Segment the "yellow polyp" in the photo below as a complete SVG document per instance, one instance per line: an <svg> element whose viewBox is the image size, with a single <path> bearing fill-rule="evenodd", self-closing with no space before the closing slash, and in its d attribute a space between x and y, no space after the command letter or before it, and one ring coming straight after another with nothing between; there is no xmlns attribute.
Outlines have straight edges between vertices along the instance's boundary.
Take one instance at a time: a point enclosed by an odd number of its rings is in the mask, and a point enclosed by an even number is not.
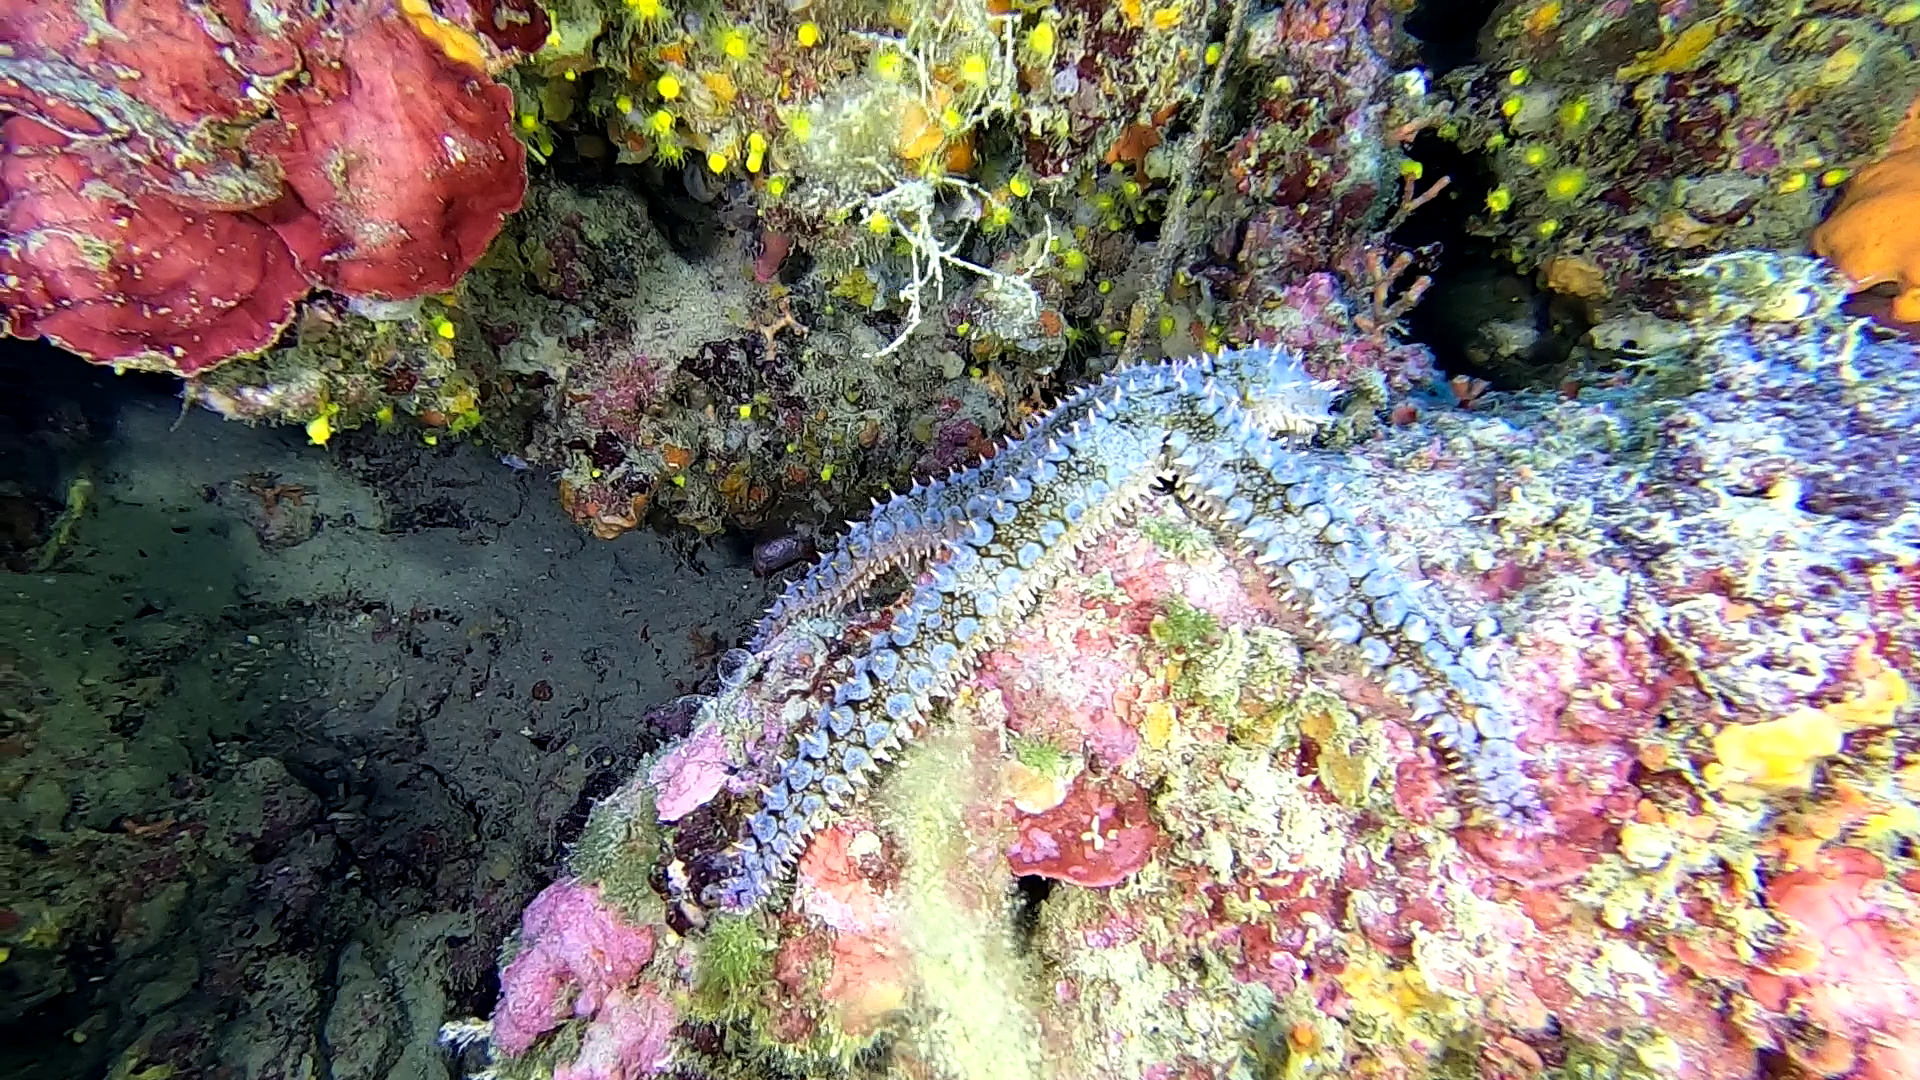
<svg viewBox="0 0 1920 1080"><path fill-rule="evenodd" d="M727 170L729 162L727 157L723 153L713 152L708 154L706 163L708 168L712 173L719 174L723 173Z"/></svg>
<svg viewBox="0 0 1920 1080"><path fill-rule="evenodd" d="M1405 160L1400 163L1399 170L1402 176L1417 180L1422 178L1425 169L1421 162L1413 160Z"/></svg>
<svg viewBox="0 0 1920 1080"><path fill-rule="evenodd" d="M1531 72L1526 67L1517 68L1508 74L1507 81L1511 86L1520 87L1527 84L1531 77Z"/></svg>
<svg viewBox="0 0 1920 1080"><path fill-rule="evenodd" d="M1026 37L1026 47L1035 56L1043 59L1051 56L1057 43L1057 35L1052 23L1043 21L1030 30Z"/></svg>
<svg viewBox="0 0 1920 1080"><path fill-rule="evenodd" d="M1920 19L1920 0L1914 0L1896 6L1884 17L1884 21L1889 25L1899 26Z"/></svg>
<svg viewBox="0 0 1920 1080"><path fill-rule="evenodd" d="M1858 71L1865 58L1865 53L1858 45L1850 43L1830 55L1822 65L1815 78L1818 84L1829 87L1837 86L1851 80Z"/></svg>
<svg viewBox="0 0 1920 1080"><path fill-rule="evenodd" d="M1144 709L1144 718L1141 728L1142 737L1149 747L1155 749L1164 748L1171 739L1176 713L1173 704L1164 700L1148 703Z"/></svg>
<svg viewBox="0 0 1920 1080"><path fill-rule="evenodd" d="M1208 44L1204 53L1204 62L1209 67L1217 65L1223 55L1223 46L1217 42Z"/></svg>
<svg viewBox="0 0 1920 1080"><path fill-rule="evenodd" d="M1824 171L1819 175L1818 180L1821 187L1828 188L1836 187L1845 182L1850 173L1846 168L1835 167Z"/></svg>
<svg viewBox="0 0 1920 1080"><path fill-rule="evenodd" d="M1665 825L1632 822L1621 827L1619 837L1619 851L1623 859L1631 865L1644 869L1658 868L1674 852L1676 841L1675 831Z"/></svg>
<svg viewBox="0 0 1920 1080"><path fill-rule="evenodd" d="M1743 785L1766 791L1802 790L1811 786L1818 763L1842 749L1843 729L1837 719L1824 709L1802 708L1781 718L1753 724L1727 726L1716 735L1713 743L1718 769L1709 776L1718 786Z"/></svg>
<svg viewBox="0 0 1920 1080"><path fill-rule="evenodd" d="M1871 815L1862 822L1858 831L1859 838L1871 842L1881 841L1898 837L1920 836L1920 810L1909 804L1903 803L1893 806L1884 812Z"/></svg>
<svg viewBox="0 0 1920 1080"><path fill-rule="evenodd" d="M945 142L946 132L919 102L909 102L900 115L894 150L903 160L916 161L934 153Z"/></svg>
<svg viewBox="0 0 1920 1080"><path fill-rule="evenodd" d="M1897 711L1912 700L1912 689L1899 671L1888 665L1873 651L1871 641L1863 641L1855 653L1852 666L1853 674L1860 682L1862 688L1847 695L1842 701L1825 706L1824 711L1831 716L1846 730L1891 726Z"/></svg>
<svg viewBox="0 0 1920 1080"><path fill-rule="evenodd" d="M661 74L656 83L656 89L662 98L670 101L678 98L682 90L682 85L677 77L671 73Z"/></svg>
<svg viewBox="0 0 1920 1080"><path fill-rule="evenodd" d="M1546 164L1551 158L1551 153L1547 147L1537 144L1529 144L1521 149L1520 156L1523 163L1531 167L1539 167Z"/></svg>
<svg viewBox="0 0 1920 1080"><path fill-rule="evenodd" d="M1512 197L1510 190L1504 187L1497 187L1488 193L1485 202L1487 209L1493 213L1503 213L1511 207Z"/></svg>
<svg viewBox="0 0 1920 1080"><path fill-rule="evenodd" d="M1634 63L1618 69L1617 76L1623 79L1634 79L1650 75L1662 75L1673 74L1687 70L1694 65L1719 36L1720 22L1719 18L1708 18L1691 25L1658 49L1641 54Z"/></svg>
<svg viewBox="0 0 1920 1080"><path fill-rule="evenodd" d="M1354 949L1355 958L1334 976L1349 998L1351 1010L1402 1042L1432 1043L1435 1024L1444 1029L1454 1025L1464 1006L1434 989L1417 964L1398 969L1378 950Z"/></svg>
<svg viewBox="0 0 1920 1080"><path fill-rule="evenodd" d="M1518 96L1509 96L1500 103L1500 112L1508 119L1512 119L1518 115L1524 104L1523 100Z"/></svg>
<svg viewBox="0 0 1920 1080"><path fill-rule="evenodd" d="M1016 174L1008 183L1008 190L1015 198L1025 198L1032 193L1031 183L1025 176Z"/></svg>
<svg viewBox="0 0 1920 1080"><path fill-rule="evenodd" d="M614 104L617 111L623 115L629 113L633 108L633 103L632 98L624 94L616 97Z"/></svg>
<svg viewBox="0 0 1920 1080"><path fill-rule="evenodd" d="M752 416L753 409L751 404L742 404L737 407L737 415L739 419L744 420L750 419Z"/></svg>
<svg viewBox="0 0 1920 1080"><path fill-rule="evenodd" d="M1151 19L1153 27L1160 31L1169 31L1177 27L1181 20L1181 12L1178 6L1167 6L1156 9L1152 14Z"/></svg>
<svg viewBox="0 0 1920 1080"><path fill-rule="evenodd" d="M632 11L635 16L644 22L657 22L666 20L670 14L666 5L659 0L626 0L626 6Z"/></svg>
<svg viewBox="0 0 1920 1080"><path fill-rule="evenodd" d="M751 40L745 29L734 27L722 32L719 43L721 52L730 60L736 62L744 61L751 55Z"/></svg>
<svg viewBox="0 0 1920 1080"><path fill-rule="evenodd" d="M487 53L484 47L476 37L434 13L428 0L400 0L399 9L419 33L451 59L482 71L486 68Z"/></svg>
<svg viewBox="0 0 1920 1080"><path fill-rule="evenodd" d="M1580 195L1586 187L1587 177L1585 170L1576 166L1569 166L1558 170L1548 178L1545 187L1545 194L1550 199L1558 201L1570 200Z"/></svg>
<svg viewBox="0 0 1920 1080"><path fill-rule="evenodd" d="M835 470L833 465L829 464L824 466L820 471L820 478L823 483L832 481Z"/></svg>
<svg viewBox="0 0 1920 1080"><path fill-rule="evenodd" d="M321 407L320 412L306 423L305 432L312 445L323 446L327 444L334 432L332 419L340 413L340 406L335 403L327 403Z"/></svg>
<svg viewBox="0 0 1920 1080"><path fill-rule="evenodd" d="M1560 21L1564 8L1561 0L1551 0L1542 5L1526 18L1524 25L1526 32L1531 36L1537 37L1542 35Z"/></svg>
<svg viewBox="0 0 1920 1080"><path fill-rule="evenodd" d="M1557 115L1562 126L1570 131L1577 129L1588 119L1591 107L1587 98L1577 98L1561 106Z"/></svg>
<svg viewBox="0 0 1920 1080"><path fill-rule="evenodd" d="M442 339L452 340L456 335L456 329L454 324L450 320L440 319L435 326L435 331Z"/></svg>
<svg viewBox="0 0 1920 1080"><path fill-rule="evenodd" d="M732 105L738 97L738 90L731 76L725 72L715 71L701 74L701 84L723 105Z"/></svg>
<svg viewBox="0 0 1920 1080"><path fill-rule="evenodd" d="M673 115L665 109L653 113L649 120L649 125L655 134L664 136L672 132L675 122Z"/></svg>
<svg viewBox="0 0 1920 1080"><path fill-rule="evenodd" d="M990 65L986 57L980 54L971 54L962 59L959 68L959 75L962 80L974 86L985 86L989 80L991 71Z"/></svg>
<svg viewBox="0 0 1920 1080"><path fill-rule="evenodd" d="M898 82L905 74L905 60L898 52L886 51L878 54L873 61L873 71L882 79L891 82Z"/></svg>
<svg viewBox="0 0 1920 1080"><path fill-rule="evenodd" d="M796 41L803 48L813 48L821 42L821 30L816 23L809 21L801 24L796 31Z"/></svg>
<svg viewBox="0 0 1920 1080"><path fill-rule="evenodd" d="M1796 171L1783 178L1776 186L1777 191L1784 194L1796 192L1805 188L1809 182L1809 178L1805 172Z"/></svg>

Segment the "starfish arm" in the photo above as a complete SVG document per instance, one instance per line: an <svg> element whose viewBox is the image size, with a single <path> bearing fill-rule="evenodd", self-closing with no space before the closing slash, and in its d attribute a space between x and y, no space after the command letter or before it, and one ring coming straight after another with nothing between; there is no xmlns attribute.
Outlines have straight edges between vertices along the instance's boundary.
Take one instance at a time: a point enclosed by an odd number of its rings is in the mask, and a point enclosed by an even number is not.
<svg viewBox="0 0 1920 1080"><path fill-rule="evenodd" d="M1051 409L1030 421L1022 435L1004 442L995 455L980 463L945 477L916 483L910 490L877 504L868 519L851 524L836 551L823 554L808 571L788 584L756 628L746 648L757 653L797 620L846 608L876 579L893 568L921 568L953 538L980 499L1020 490L1049 441L1088 418L1105 401L1128 400L1165 383L1169 365L1141 365L1117 371L1068 395ZM1187 364L1200 371L1200 361Z"/></svg>
<svg viewBox="0 0 1920 1080"><path fill-rule="evenodd" d="M1200 402L1176 429L1173 465L1184 499L1240 549L1277 575L1272 582L1302 606L1325 639L1354 649L1371 668L1384 669L1384 686L1408 705L1414 719L1436 743L1479 804L1499 826L1526 830L1543 824L1544 810L1517 744L1518 708L1495 680L1493 643L1471 639L1436 591L1409 577L1382 549L1375 533L1359 526L1340 481L1341 462L1331 455L1303 453L1272 437L1232 402Z"/></svg>
<svg viewBox="0 0 1920 1080"><path fill-rule="evenodd" d="M831 700L817 709L790 758L783 759L739 843L736 873L722 889L721 902L735 907L756 905L778 890L812 834L830 822L835 808L861 794L877 762L911 741L924 727L934 702L949 697L987 651L1001 643L1031 612L1081 547L1122 519L1149 492L1162 466L1165 432L1148 420L1159 401L1143 387L1124 415L1110 397L1063 426L1051 425L1008 447L1007 460L1028 462L1015 487L969 497L957 537L944 543L940 559L895 609L890 629L875 636L833 687Z"/></svg>

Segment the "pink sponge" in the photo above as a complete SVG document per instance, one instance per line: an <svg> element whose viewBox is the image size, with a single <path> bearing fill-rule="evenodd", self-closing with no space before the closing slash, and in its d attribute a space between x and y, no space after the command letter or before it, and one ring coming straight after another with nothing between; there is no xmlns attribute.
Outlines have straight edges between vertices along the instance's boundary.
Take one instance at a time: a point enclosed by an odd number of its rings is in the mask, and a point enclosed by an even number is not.
<svg viewBox="0 0 1920 1080"><path fill-rule="evenodd" d="M572 1064L555 1067L553 1080L627 1080L659 1072L667 1066L671 1053L670 1037L674 1022L671 1010L659 994L650 989L642 988L631 991L615 991L607 1000L585 1035L580 1051Z"/></svg>
<svg viewBox="0 0 1920 1080"><path fill-rule="evenodd" d="M630 1030L635 1018L628 1014L639 999L627 991L654 953L652 928L631 926L601 900L598 888L559 880L541 892L522 914L521 950L502 972L501 1000L494 1017L493 1044L502 1052L515 1056L525 1053L539 1036L559 1025L571 1013Z"/></svg>

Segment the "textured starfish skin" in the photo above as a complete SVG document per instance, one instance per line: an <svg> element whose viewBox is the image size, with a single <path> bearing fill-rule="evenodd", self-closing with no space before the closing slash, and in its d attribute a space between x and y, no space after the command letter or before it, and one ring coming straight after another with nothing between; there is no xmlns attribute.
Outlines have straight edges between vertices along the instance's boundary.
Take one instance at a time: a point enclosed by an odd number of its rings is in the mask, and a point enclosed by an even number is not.
<svg viewBox="0 0 1920 1080"><path fill-rule="evenodd" d="M1305 448L1297 437L1327 422L1329 393L1283 351L1256 349L1131 368L1111 374L1071 396L985 463L895 497L851 530L840 549L791 586L755 632L756 650L798 616L844 608L873 579L896 565L925 565L927 570L893 610L892 621L859 651L767 783L736 847L737 869L718 899L730 907L754 906L777 891L811 835L872 783L886 762L925 727L934 701L951 696L984 653L1006 639L1083 547L1129 514L1162 477L1174 478L1185 501L1217 530L1276 574L1331 641L1356 649L1444 749L1479 805L1501 824L1528 829L1542 823L1544 810L1515 743L1516 718L1490 667L1491 648L1455 625L1440 602L1380 555L1377 539L1358 526L1339 490L1340 457Z"/></svg>

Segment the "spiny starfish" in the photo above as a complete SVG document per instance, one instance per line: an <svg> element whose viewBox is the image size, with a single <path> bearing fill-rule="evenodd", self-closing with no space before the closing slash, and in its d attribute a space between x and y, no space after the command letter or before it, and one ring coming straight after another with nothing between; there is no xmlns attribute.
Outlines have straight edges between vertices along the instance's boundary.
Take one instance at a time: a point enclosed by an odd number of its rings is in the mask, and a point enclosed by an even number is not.
<svg viewBox="0 0 1920 1080"><path fill-rule="evenodd" d="M838 550L788 587L752 638L757 652L796 618L846 608L877 576L897 566L924 567L911 591L894 605L890 624L856 654L766 784L735 848L736 870L717 898L730 908L756 905L778 889L811 835L873 782L883 765L928 724L934 702L951 696L986 652L1006 639L1082 549L1129 514L1166 477L1200 518L1267 567L1314 619L1326 639L1356 650L1444 750L1482 808L1502 825L1530 829L1543 823L1545 812L1516 745L1516 711L1495 682L1490 635L1457 626L1441 600L1382 554L1379 536L1358 526L1340 482L1340 455L1311 449L1305 438L1328 422L1332 387L1309 378L1296 357L1279 349L1252 349L1123 369L1076 392L985 462L879 503L869 519L853 526Z"/></svg>

